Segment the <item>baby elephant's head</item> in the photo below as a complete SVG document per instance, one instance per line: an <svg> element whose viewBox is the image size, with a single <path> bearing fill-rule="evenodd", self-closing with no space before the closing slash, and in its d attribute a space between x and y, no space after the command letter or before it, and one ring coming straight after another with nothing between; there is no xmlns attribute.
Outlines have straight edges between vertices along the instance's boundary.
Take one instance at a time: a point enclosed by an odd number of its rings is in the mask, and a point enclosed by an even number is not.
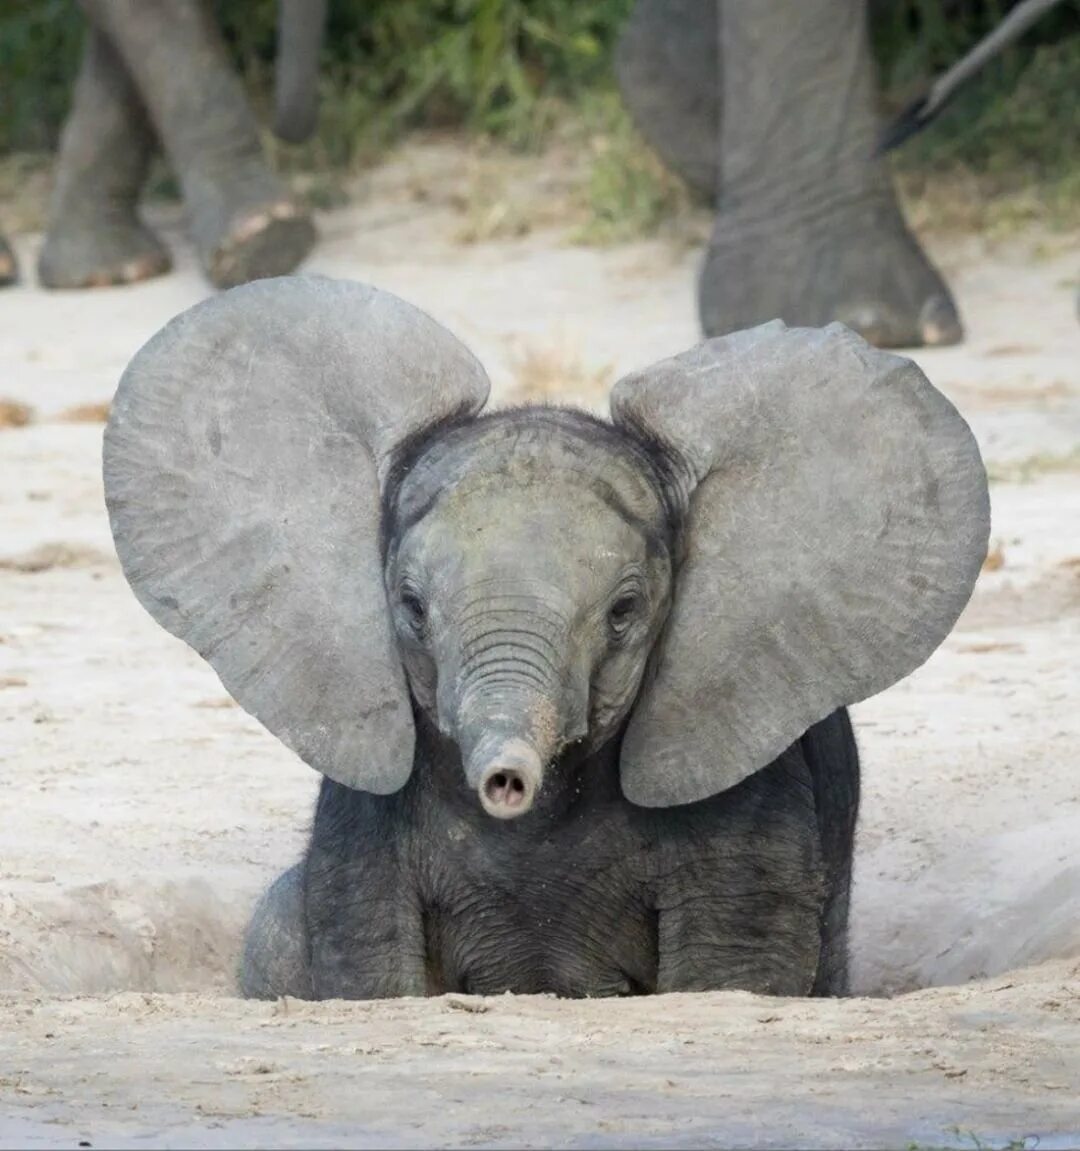
<svg viewBox="0 0 1080 1151"><path fill-rule="evenodd" d="M578 413L538 408L495 415L438 432L400 463L400 481L390 483L383 529L387 547L386 584L394 625L414 699L461 751L465 776L489 814L510 819L527 813L544 781L546 767L570 744L590 751L610 739L629 711L670 602L676 526L665 492L663 460L653 457L637 439Z"/></svg>
<svg viewBox="0 0 1080 1151"><path fill-rule="evenodd" d="M611 742L627 799L651 807L694 802L733 786L766 764L829 712L885 688L918 666L944 638L968 598L985 553L989 524L986 483L977 448L965 422L910 361L871 348L846 328L788 329L778 322L710 341L621 381L613 390L611 424L563 410L529 409L482 415L489 385L481 366L448 331L403 301L364 285L298 276L246 285L199 305L172 321L137 354L121 381L105 438L105 492L119 555L136 594L157 620L207 658L236 700L310 764L339 783L383 795L401 788L413 767L418 715L459 750L464 778L493 817L524 816L558 775L553 765Z"/></svg>

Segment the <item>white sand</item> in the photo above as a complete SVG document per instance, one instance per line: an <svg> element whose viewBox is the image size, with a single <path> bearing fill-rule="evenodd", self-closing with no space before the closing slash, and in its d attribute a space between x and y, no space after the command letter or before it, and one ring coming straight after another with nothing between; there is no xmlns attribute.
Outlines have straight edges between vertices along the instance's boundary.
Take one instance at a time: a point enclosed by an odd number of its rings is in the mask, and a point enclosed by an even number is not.
<svg viewBox="0 0 1080 1151"><path fill-rule="evenodd" d="M953 281L968 327L967 344L916 356L971 421L995 474L1011 463L1014 475L992 487L995 535L1004 563L984 576L956 633L917 675L854 710L865 764L853 921L856 989L868 996L927 989L891 1000L783 1001L731 994L575 1003L547 999L441 1000L371 1004L248 1004L229 997L239 934L257 891L300 852L317 779L229 701L209 668L149 620L126 587L113 554L100 492L100 423L61 422L70 406L107 401L130 354L169 317L208 293L177 230L178 273L140 287L50 295L29 284L0 293L0 399L32 404L39 419L0 436L0 1146L264 1145L871 1146L996 1143L1038 1133L1043 1148L1080 1143L1080 335L1073 306L1080 237L1024 237L990 253L972 239L935 251ZM513 394L515 365L527 351L565 362L570 381L554 395L603 407L595 376L634 368L695 342L694 274L698 257L649 243L602 252L566 246L556 232L464 248L454 243L452 210L406 196L414 155L379 172L366 202L328 216L310 270L370 280L427 308L479 352L503 397ZM16 239L24 268L32 268L39 236Z"/></svg>

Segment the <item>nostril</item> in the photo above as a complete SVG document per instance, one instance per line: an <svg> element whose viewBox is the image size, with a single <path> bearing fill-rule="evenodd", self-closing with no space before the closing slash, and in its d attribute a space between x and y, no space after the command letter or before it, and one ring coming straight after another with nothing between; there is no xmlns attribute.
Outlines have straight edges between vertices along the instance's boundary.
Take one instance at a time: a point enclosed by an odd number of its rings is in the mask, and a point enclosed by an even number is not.
<svg viewBox="0 0 1080 1151"><path fill-rule="evenodd" d="M493 814L523 814L530 804L533 789L523 773L511 768L502 768L487 775L481 790L485 806Z"/></svg>

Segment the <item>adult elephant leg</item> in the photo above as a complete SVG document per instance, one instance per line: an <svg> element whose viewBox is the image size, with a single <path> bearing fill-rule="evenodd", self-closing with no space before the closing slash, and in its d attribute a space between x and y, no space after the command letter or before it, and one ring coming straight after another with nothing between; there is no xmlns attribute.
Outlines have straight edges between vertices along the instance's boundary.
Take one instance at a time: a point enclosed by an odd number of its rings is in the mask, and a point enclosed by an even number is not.
<svg viewBox="0 0 1080 1151"><path fill-rule="evenodd" d="M0 233L0 287L16 282L18 274L15 257L4 236Z"/></svg>
<svg viewBox="0 0 1080 1151"><path fill-rule="evenodd" d="M615 56L615 69L623 102L641 133L667 166L703 194L714 198L717 189L719 120L720 114L718 13L716 0L638 0L621 33Z"/></svg>
<svg viewBox="0 0 1080 1151"><path fill-rule="evenodd" d="M123 64L103 35L88 28L71 110L60 141L47 235L38 262L39 279L48 288L82 288L125 283L146 279L169 271L171 257L159 238L138 220L137 204L154 146L153 131Z"/></svg>
<svg viewBox="0 0 1080 1151"><path fill-rule="evenodd" d="M880 347L956 343L963 334L950 292L904 223L886 164L874 155L877 130L873 65L869 47L864 0L757 0L753 3L722 1L719 6L721 89L718 213L700 283L700 315L707 335L718 335L780 317L792 325L818 326L839 319Z"/></svg>
<svg viewBox="0 0 1080 1151"><path fill-rule="evenodd" d="M296 267L312 247L316 233L309 217L270 170L260 144L256 124L240 80L232 70L222 39L207 6L199 0L81 0L84 10L118 50L133 77L184 190L192 234L208 276L218 287L228 287L254 279L287 273Z"/></svg>

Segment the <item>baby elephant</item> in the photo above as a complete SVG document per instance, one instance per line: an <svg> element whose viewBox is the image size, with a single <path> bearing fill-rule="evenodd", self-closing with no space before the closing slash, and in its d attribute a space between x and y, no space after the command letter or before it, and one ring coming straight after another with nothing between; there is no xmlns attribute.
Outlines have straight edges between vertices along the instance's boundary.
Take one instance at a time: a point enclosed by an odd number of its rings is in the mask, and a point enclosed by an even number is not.
<svg viewBox="0 0 1080 1151"><path fill-rule="evenodd" d="M576 411L534 407L482 414L489 384L480 365L452 335L409 304L364 284L289 277L240 287L183 313L139 351L120 384L105 440L105 491L118 552L136 595L157 620L206 658L238 702L324 776L308 852L263 897L247 935L240 985L249 996L376 998L448 992L610 995L730 988L794 995L842 993L859 762L844 706L888 687L923 662L947 634L972 590L988 541L988 491L977 447L964 421L910 361L874 349L845 328L787 329L780 321L707 342L616 384L610 424Z"/></svg>

